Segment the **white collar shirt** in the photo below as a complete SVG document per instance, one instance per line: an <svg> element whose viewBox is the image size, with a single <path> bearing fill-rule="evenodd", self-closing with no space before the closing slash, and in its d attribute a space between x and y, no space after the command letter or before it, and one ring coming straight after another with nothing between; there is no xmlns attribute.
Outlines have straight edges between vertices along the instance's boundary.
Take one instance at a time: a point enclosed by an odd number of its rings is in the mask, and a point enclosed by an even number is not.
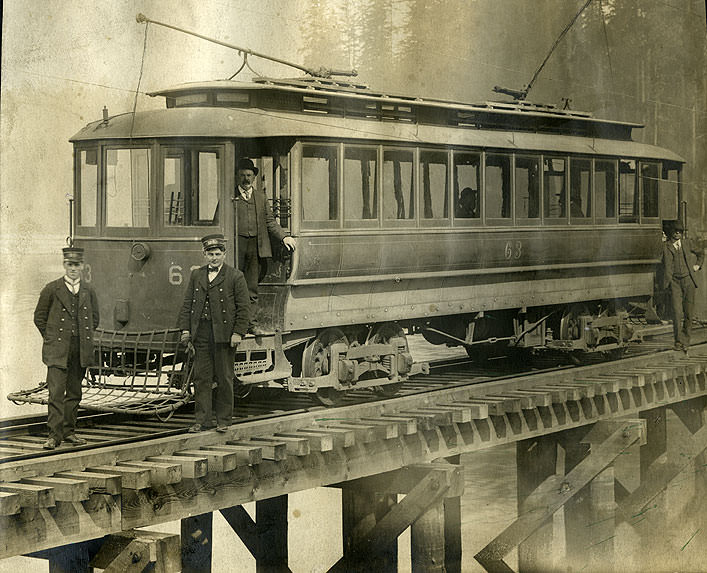
<svg viewBox="0 0 707 573"><path fill-rule="evenodd" d="M223 265L219 265L221 266L215 268L213 271L211 266L208 266L207 273L208 271L208 278L209 282L213 281L216 277L220 271Z"/></svg>
<svg viewBox="0 0 707 573"><path fill-rule="evenodd" d="M242 198L247 201L249 201L253 191L253 187L251 187L247 189L245 189L239 185L238 187L239 193Z"/></svg>
<svg viewBox="0 0 707 573"><path fill-rule="evenodd" d="M679 239L673 243L673 245L676 251L679 251L681 247L681 240Z"/></svg>
<svg viewBox="0 0 707 573"><path fill-rule="evenodd" d="M64 283L66 287L72 294L76 294L79 292L81 279L77 279L76 281L72 281L72 280L65 276L64 277Z"/></svg>

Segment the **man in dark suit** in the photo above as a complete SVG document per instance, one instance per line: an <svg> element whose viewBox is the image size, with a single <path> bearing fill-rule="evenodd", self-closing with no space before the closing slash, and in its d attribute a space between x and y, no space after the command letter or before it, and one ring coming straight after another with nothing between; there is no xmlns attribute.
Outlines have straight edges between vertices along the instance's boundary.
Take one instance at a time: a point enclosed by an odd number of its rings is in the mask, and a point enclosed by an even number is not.
<svg viewBox="0 0 707 573"><path fill-rule="evenodd" d="M291 251L295 251L295 240L287 234L276 221L264 192L253 186L259 170L250 159L244 158L238 163L237 184L234 198L236 234L237 238L238 267L244 274L248 287L251 304L251 323L248 331L258 335L264 333L255 323L255 308L258 298L258 284L265 274L267 267L266 259L272 257L271 237Z"/></svg>
<svg viewBox="0 0 707 573"><path fill-rule="evenodd" d="M94 363L93 333L99 322L99 312L96 292L80 277L83 266L83 249L75 247L63 248L64 276L47 284L42 290L34 312L34 323L43 337L42 360L47 367L48 405L48 440L43 444L44 449L55 449L62 441L81 446L87 442L75 434L77 414L82 394L82 382L86 368Z"/></svg>
<svg viewBox="0 0 707 573"><path fill-rule="evenodd" d="M673 314L674 349L687 352L690 342L692 315L694 305L695 291L697 287L697 272L701 269L704 258L704 253L702 249L698 249L688 238L683 236L684 228L682 222L678 221L673 224L663 250L664 279L664 286L670 294Z"/></svg>
<svg viewBox="0 0 707 573"><path fill-rule="evenodd" d="M192 342L195 350L194 374L195 422L190 428L189 432L198 432L209 427L212 419L212 410L216 417L217 431L224 432L232 422L234 393L233 388L235 349L245 334L249 323L249 302L248 289L245 279L240 271L224 263L225 255L225 237L221 234L213 234L202 238L203 252L208 264L192 271L177 323L178 328L182 330L181 341L185 344ZM213 387L214 379L216 383L215 391Z"/></svg>

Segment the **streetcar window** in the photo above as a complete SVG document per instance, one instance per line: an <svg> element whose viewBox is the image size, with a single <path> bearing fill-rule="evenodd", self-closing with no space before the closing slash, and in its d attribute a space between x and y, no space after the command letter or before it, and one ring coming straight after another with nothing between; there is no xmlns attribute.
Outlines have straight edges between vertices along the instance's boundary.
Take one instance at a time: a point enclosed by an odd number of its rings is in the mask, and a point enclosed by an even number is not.
<svg viewBox="0 0 707 573"><path fill-rule="evenodd" d="M217 223L218 203L221 167L220 154L214 150L182 149L167 149L163 159L163 222L167 226L212 225Z"/></svg>
<svg viewBox="0 0 707 573"><path fill-rule="evenodd" d="M106 227L123 227L144 228L149 227L149 198L148 194L150 178L150 149L107 149L105 173L106 181Z"/></svg>
<svg viewBox="0 0 707 573"><path fill-rule="evenodd" d="M660 183L660 212L663 219L673 220L678 219L679 177L679 169L670 166L670 164L665 163L663 166L662 179Z"/></svg>
<svg viewBox="0 0 707 573"><path fill-rule="evenodd" d="M515 161L515 197L516 219L539 219L540 215L540 191L539 168L539 157L532 157L516 156Z"/></svg>
<svg viewBox="0 0 707 573"><path fill-rule="evenodd" d="M464 219L480 219L481 215L480 192L480 172L481 158L479 154L461 153L454 153L454 214L455 218Z"/></svg>
<svg viewBox="0 0 707 573"><path fill-rule="evenodd" d="M591 191L591 161L587 159L571 159L570 166L570 219L575 220L590 219L592 216Z"/></svg>
<svg viewBox="0 0 707 573"><path fill-rule="evenodd" d="M77 218L76 218L78 226L85 227L95 227L97 223L97 197L98 165L97 156L99 152L95 149L80 151L80 170L78 195L76 205Z"/></svg>
<svg viewBox="0 0 707 573"><path fill-rule="evenodd" d="M421 197L422 202L421 211L423 218L440 220L449 218L448 177L448 156L447 152L429 151L420 151L420 157L419 170Z"/></svg>
<svg viewBox="0 0 707 573"><path fill-rule="evenodd" d="M594 182L596 207L595 211L598 218L603 219L616 219L616 203L617 199L616 186L616 162L596 160L594 167Z"/></svg>
<svg viewBox="0 0 707 573"><path fill-rule="evenodd" d="M402 220L415 218L414 185L413 177L414 169L414 152L407 150L384 149L383 154L383 207L385 220Z"/></svg>
<svg viewBox="0 0 707 573"><path fill-rule="evenodd" d="M642 218L658 218L658 191L660 179L660 163L649 163L641 162L641 174L640 183L642 191Z"/></svg>
<svg viewBox="0 0 707 573"><path fill-rule="evenodd" d="M373 148L354 147L346 146L344 152L344 217L346 222L378 219L378 195L377 150Z"/></svg>
<svg viewBox="0 0 707 573"><path fill-rule="evenodd" d="M638 203L639 197L637 192L636 165L636 160L619 160L619 222L638 222Z"/></svg>
<svg viewBox="0 0 707 573"><path fill-rule="evenodd" d="M566 217L567 213L567 196L565 176L566 170L566 160L563 158L544 157L543 162L543 187L544 191L543 195L544 215L544 219L557 219Z"/></svg>
<svg viewBox="0 0 707 573"><path fill-rule="evenodd" d="M508 155L500 155L489 154L486 156L485 171L485 211L486 219L510 219L512 215L511 208L511 157Z"/></svg>
<svg viewBox="0 0 707 573"><path fill-rule="evenodd" d="M302 203L302 218L304 222L322 222L338 220L337 147L321 145L304 145L302 151L302 183L301 187Z"/></svg>

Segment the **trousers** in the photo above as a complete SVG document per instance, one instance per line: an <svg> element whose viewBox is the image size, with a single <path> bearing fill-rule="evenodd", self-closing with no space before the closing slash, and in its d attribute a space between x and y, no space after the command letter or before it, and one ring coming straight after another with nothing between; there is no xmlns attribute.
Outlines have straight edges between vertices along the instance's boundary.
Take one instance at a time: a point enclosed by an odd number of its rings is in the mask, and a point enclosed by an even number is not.
<svg viewBox="0 0 707 573"><path fill-rule="evenodd" d="M47 376L47 382L49 394L48 405L48 416L47 423L49 436L60 442L67 436L73 434L75 430L78 410L82 395L82 382L85 372L85 368L81 366L79 340L78 336L72 336L70 342L67 368L61 368L52 366L48 367Z"/></svg>
<svg viewBox="0 0 707 573"><path fill-rule="evenodd" d="M673 318L673 327L674 341L688 347L690 342L695 293L695 286L689 275L682 278L672 277L670 284L671 302Z"/></svg>
<svg viewBox="0 0 707 573"><path fill-rule="evenodd" d="M208 427L212 425L212 416L215 416L217 426L229 426L232 421L234 397L233 387L234 373L235 349L228 343L214 343L213 331L211 321L202 320L199 324L193 344L195 349L194 372L195 423Z"/></svg>

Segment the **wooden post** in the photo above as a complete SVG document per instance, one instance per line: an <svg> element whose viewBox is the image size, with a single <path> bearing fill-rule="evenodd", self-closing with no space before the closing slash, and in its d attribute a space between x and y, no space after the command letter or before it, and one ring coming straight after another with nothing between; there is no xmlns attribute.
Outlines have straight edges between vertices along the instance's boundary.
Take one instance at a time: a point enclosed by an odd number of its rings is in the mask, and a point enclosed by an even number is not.
<svg viewBox="0 0 707 573"><path fill-rule="evenodd" d="M662 490L652 501L645 512L631 516L630 524L635 525L634 530L640 537L641 557L645 559L644 564L655 563L655 558L663 559L662 554L666 547L659 542L660 537L655 535L655 531L664 531L667 524L666 491ZM668 412L666 406L645 411L640 413L640 418L646 420L647 438L646 444L640 447L640 483L643 484L655 478L654 473L650 471L651 465L662 456L666 456L667 446L667 416ZM638 526L644 518L648 520L643 526Z"/></svg>
<svg viewBox="0 0 707 573"><path fill-rule="evenodd" d="M517 470L518 512L520 517L529 511L525 501L546 479L556 473L557 455L557 435L549 435L518 442L516 448ZM553 522L549 520L534 532L518 546L518 564L519 570L531 571L535 570L552 569L553 561Z"/></svg>
<svg viewBox="0 0 707 573"><path fill-rule="evenodd" d="M181 520L181 541L182 573L211 573L213 541L212 533L213 523L213 517L212 512L202 514L186 518Z"/></svg>
<svg viewBox="0 0 707 573"><path fill-rule="evenodd" d="M411 524L411 561L413 573L445 573L445 529L444 504L442 500L431 507Z"/></svg>
<svg viewBox="0 0 707 573"><path fill-rule="evenodd" d="M288 495L283 495L256 502L256 522L258 551L256 557L256 573L289 572L288 561Z"/></svg>
<svg viewBox="0 0 707 573"><path fill-rule="evenodd" d="M345 487L342 491L342 517L343 557L348 563L371 570L396 571L398 561L397 542L385 548L374 558L368 554L357 552L355 548L360 546L362 533L371 529L397 502L397 495L356 491Z"/></svg>
<svg viewBox="0 0 707 573"><path fill-rule="evenodd" d="M461 573L462 549L461 516L461 496L455 496L444 499L444 518L445 560L446 573ZM452 465L460 466L461 462L460 455L444 458Z"/></svg>
<svg viewBox="0 0 707 573"><path fill-rule="evenodd" d="M48 559L49 573L89 573L92 569L89 564L91 558L86 544L79 543L65 546L51 553Z"/></svg>
<svg viewBox="0 0 707 573"><path fill-rule="evenodd" d="M589 491L589 514L591 527L587 528L587 552L586 571L600 571L608 573L614 570L615 507L614 490L614 468L610 465L593 479L588 487Z"/></svg>

